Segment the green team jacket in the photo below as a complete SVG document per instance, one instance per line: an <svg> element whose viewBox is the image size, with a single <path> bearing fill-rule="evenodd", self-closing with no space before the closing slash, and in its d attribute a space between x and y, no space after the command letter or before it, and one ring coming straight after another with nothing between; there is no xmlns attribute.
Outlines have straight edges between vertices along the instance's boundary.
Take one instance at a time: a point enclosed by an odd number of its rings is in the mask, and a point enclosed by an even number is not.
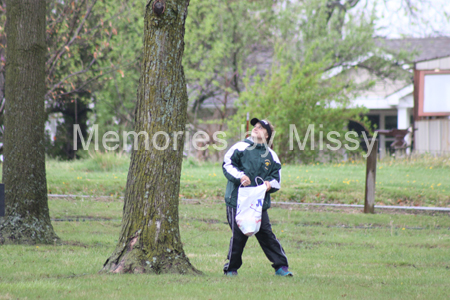
<svg viewBox="0 0 450 300"><path fill-rule="evenodd" d="M223 173L228 180L225 193L225 199L226 205L231 207L236 208L237 204L238 189L240 185L240 178L245 175L249 177L251 182L250 186L256 186L255 178L259 176L265 181L269 181L271 185L271 189L266 193L263 206L263 210L267 210L271 205L270 194L280 190L281 174L281 163L276 153L271 148L266 148L265 144L256 144L250 139L246 139L237 143L228 150L224 157L223 168ZM267 156L263 156L268 149Z"/></svg>

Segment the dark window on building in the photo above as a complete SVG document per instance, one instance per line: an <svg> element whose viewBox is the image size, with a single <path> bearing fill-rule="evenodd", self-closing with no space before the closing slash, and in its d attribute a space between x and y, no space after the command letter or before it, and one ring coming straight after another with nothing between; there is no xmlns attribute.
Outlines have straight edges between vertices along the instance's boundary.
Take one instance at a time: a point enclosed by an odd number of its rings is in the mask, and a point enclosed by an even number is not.
<svg viewBox="0 0 450 300"><path fill-rule="evenodd" d="M385 129L389 130L392 129L396 129L398 125L398 121L397 116L385 116Z"/></svg>

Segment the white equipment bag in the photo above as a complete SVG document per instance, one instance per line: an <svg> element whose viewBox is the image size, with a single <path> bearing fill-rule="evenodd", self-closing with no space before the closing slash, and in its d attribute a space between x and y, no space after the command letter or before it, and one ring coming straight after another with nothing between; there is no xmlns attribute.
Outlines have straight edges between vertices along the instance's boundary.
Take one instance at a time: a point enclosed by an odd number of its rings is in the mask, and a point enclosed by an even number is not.
<svg viewBox="0 0 450 300"><path fill-rule="evenodd" d="M257 179L259 178L263 183L254 187L244 187L240 186L238 191L237 210L235 219L238 226L241 231L247 236L251 236L255 234L259 231L261 225L262 209L267 188L262 178L257 176L255 179L256 184L258 184Z"/></svg>

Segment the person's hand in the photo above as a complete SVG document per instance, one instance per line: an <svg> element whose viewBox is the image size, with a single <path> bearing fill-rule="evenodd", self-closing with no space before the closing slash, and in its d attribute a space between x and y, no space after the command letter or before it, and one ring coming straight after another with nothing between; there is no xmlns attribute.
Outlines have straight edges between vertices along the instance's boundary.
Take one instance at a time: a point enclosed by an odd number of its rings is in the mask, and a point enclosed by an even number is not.
<svg viewBox="0 0 450 300"><path fill-rule="evenodd" d="M251 182L248 176L244 175L245 176L242 176L240 181L243 186L247 186L250 185Z"/></svg>
<svg viewBox="0 0 450 300"><path fill-rule="evenodd" d="M266 187L267 187L266 192L267 192L271 189L271 185L269 181L265 181Z"/></svg>

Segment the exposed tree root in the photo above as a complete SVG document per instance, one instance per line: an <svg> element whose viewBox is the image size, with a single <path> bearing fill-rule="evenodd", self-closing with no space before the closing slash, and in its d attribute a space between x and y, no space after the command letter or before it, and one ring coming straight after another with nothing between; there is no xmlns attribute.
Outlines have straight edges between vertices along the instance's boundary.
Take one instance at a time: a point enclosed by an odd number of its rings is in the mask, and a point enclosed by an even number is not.
<svg viewBox="0 0 450 300"><path fill-rule="evenodd" d="M46 222L35 218L31 220L26 220L10 217L5 217L0 224L0 245L5 244L27 244L31 245L38 244L53 244L59 241L58 237L55 233L51 224L50 221Z"/></svg>
<svg viewBox="0 0 450 300"><path fill-rule="evenodd" d="M190 263L188 258L182 253L178 253L169 249L158 254L154 253L147 253L138 242L140 237L137 234L131 238L127 244L117 248L111 256L105 263L100 273L111 273L122 274L126 273L139 274L143 273L164 274L168 273L179 274L201 275L202 272L194 268Z"/></svg>

